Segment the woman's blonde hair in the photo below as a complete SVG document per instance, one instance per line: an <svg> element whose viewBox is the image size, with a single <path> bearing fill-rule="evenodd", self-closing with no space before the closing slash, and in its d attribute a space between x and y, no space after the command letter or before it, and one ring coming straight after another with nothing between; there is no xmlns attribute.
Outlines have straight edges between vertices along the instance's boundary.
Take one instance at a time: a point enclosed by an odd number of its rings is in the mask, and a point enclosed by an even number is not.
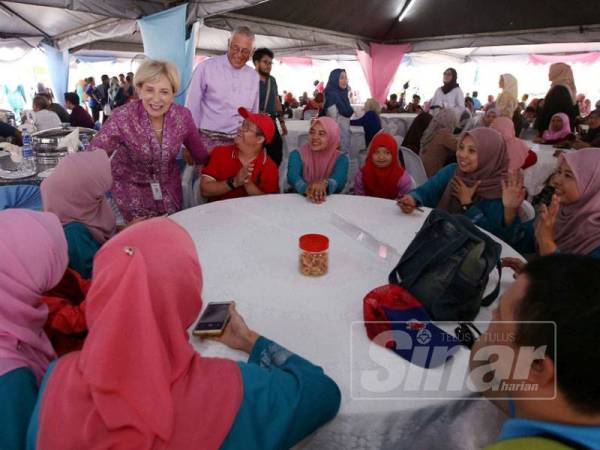
<svg viewBox="0 0 600 450"><path fill-rule="evenodd" d="M381 112L381 106L377 100L373 98L370 98L365 102L364 109L365 112L372 111L379 115Z"/></svg>
<svg viewBox="0 0 600 450"><path fill-rule="evenodd" d="M146 59L141 64L135 74L134 79L134 84L136 88L140 89L145 82L157 80L160 76L165 76L171 85L174 94L178 93L180 86L180 79L178 70L176 66L170 62L150 59Z"/></svg>

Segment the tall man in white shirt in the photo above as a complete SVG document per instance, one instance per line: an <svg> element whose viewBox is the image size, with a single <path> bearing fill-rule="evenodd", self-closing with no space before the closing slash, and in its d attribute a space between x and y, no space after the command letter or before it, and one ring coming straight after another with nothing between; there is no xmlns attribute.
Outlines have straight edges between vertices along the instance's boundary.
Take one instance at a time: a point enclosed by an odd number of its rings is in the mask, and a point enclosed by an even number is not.
<svg viewBox="0 0 600 450"><path fill-rule="evenodd" d="M190 109L206 149L210 153L214 147L232 144L237 131L243 120L237 110L242 107L257 114L259 106L259 76L256 71L246 64L254 50L254 35L247 26L234 29L228 42L228 49L227 54L211 58L198 65L192 77L186 106Z"/></svg>

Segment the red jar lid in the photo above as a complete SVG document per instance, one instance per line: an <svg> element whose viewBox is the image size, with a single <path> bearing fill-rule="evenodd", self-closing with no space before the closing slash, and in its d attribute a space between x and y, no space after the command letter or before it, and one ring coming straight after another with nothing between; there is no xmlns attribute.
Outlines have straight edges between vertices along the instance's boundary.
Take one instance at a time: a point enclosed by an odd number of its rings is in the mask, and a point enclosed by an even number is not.
<svg viewBox="0 0 600 450"><path fill-rule="evenodd" d="M328 237L320 234L305 234L299 238L299 247L303 250L309 252L322 252L327 250L329 246L329 241Z"/></svg>

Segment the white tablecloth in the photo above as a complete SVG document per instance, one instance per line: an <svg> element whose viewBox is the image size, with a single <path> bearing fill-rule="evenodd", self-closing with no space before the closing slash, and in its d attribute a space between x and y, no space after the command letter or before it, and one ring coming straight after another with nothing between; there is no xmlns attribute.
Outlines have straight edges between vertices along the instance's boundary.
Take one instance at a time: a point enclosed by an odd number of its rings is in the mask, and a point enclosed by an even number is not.
<svg viewBox="0 0 600 450"><path fill-rule="evenodd" d="M412 113L383 113L379 116L381 117L382 127L385 131L395 136L406 136L406 133L413 121L418 114Z"/></svg>
<svg viewBox="0 0 600 450"><path fill-rule="evenodd" d="M494 440L504 418L486 400L466 400L468 392L457 391L455 400L367 400L353 398L352 393L360 395L360 387L356 388L361 373L371 367L382 369L366 356L371 346L361 323L351 340L352 323L363 319L363 298L371 289L387 283L387 276L426 218L426 213L402 214L394 202L375 198L337 195L329 197L323 205L312 204L297 194L254 197L211 203L175 214L172 218L188 230L194 240L202 267L204 283L203 302L235 300L241 313L250 327L322 367L337 382L342 394L342 404L338 416L330 423L303 441L299 447L313 449L477 449ZM303 277L298 271L298 237L311 232L326 234L330 238L329 273L318 278ZM358 226L388 247L387 258L383 259L367 245L346 233L339 226L340 221ZM219 343L192 339L194 347L205 356L219 356L246 361L247 355L230 349ZM411 365L388 350L373 346L378 357L410 370L409 378L423 376L423 369ZM454 363L466 368L469 353L462 349ZM504 269L502 286L503 290L512 282L512 271ZM477 320L488 320L492 314L489 308L482 308ZM503 256L518 256L511 248L503 244ZM498 280L493 274L490 285Z"/></svg>
<svg viewBox="0 0 600 450"><path fill-rule="evenodd" d="M536 154L538 159L534 165L524 170L524 180L527 190L529 199L541 192L544 187L545 183L548 179L556 170L558 163L558 158L554 157L555 152L560 149L555 148L551 145L539 144L529 140L525 141ZM571 148L562 151L573 151Z"/></svg>
<svg viewBox="0 0 600 450"><path fill-rule="evenodd" d="M293 108L293 119L296 120L301 120L302 114L304 107Z"/></svg>

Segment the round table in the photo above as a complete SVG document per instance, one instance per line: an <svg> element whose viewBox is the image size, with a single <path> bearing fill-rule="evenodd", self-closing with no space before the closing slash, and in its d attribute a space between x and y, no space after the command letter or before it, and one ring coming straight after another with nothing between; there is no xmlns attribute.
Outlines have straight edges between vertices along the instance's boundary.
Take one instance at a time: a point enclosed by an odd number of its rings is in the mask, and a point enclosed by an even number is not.
<svg viewBox="0 0 600 450"><path fill-rule="evenodd" d="M387 283L388 275L425 220L427 212L403 215L393 201L367 197L338 195L330 196L324 204L314 205L298 194L281 194L213 202L170 216L190 233L196 246L203 272L203 302L235 300L239 310L251 328L320 366L337 382L342 394L342 402L338 417L304 440L298 447L316 449L443 448L477 449L494 440L504 418L487 400L475 401L473 394L463 389L453 394L454 398L413 399L437 394L400 394L396 391L383 396L396 399L367 399L360 381L362 373L382 366L373 362L373 357L408 370L407 380L422 379L426 370L410 364L390 351L372 344L360 322L363 318L363 297L374 288ZM298 270L298 236L312 232L325 234L330 238L329 271L325 276L314 278L302 276ZM193 346L205 356L218 356L246 361L247 355L213 341L201 341L192 337ZM469 355L467 349L461 349L452 363L466 369ZM504 269L502 291L512 282L512 270ZM482 308L477 320L490 320L491 308ZM502 256L519 256L514 250L503 243ZM489 288L497 282L497 275L492 274ZM444 369L428 369L428 375Z"/></svg>

